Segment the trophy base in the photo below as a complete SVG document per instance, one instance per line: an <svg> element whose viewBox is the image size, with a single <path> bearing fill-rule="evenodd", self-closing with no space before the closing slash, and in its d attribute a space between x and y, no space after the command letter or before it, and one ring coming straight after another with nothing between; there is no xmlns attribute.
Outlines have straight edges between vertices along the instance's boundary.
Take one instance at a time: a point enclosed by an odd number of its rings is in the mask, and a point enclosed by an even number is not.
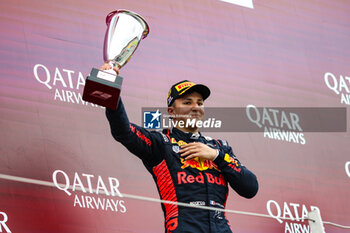
<svg viewBox="0 0 350 233"><path fill-rule="evenodd" d="M93 68L91 71L90 76L87 77L85 85L82 100L89 102L112 109L116 109L117 105L118 105L121 88L123 78L110 73Z"/></svg>

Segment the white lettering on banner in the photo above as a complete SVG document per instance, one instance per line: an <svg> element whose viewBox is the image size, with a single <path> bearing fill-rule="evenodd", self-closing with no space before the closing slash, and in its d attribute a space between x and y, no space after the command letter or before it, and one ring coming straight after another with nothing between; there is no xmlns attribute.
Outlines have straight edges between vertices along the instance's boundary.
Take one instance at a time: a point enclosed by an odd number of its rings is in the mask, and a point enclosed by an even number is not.
<svg viewBox="0 0 350 233"><path fill-rule="evenodd" d="M78 91L80 88L85 86L85 80L83 74L80 72L76 72L72 70L63 68L61 69L57 67L55 68L54 72L50 72L50 71L45 65L41 64L36 64L33 68L33 73L37 81L41 84L45 85L50 90L55 86L54 100L58 100L62 102L77 104L87 105L89 104L94 107L99 107L103 108L103 107L90 103L83 101L82 94Z"/></svg>
<svg viewBox="0 0 350 233"><path fill-rule="evenodd" d="M52 177L53 179L53 181L56 187L60 190L65 191L70 197L71 193L68 190L70 186L69 179L68 175L64 172L60 170L55 170ZM58 173L62 174L64 176L65 184L64 186L60 186L57 181L57 175Z"/></svg>
<svg viewBox="0 0 350 233"><path fill-rule="evenodd" d="M264 132L264 137L272 139L286 141L296 143L300 143L298 144L304 145L306 142L305 138L303 133L299 133L288 131L287 132L276 128L269 128L265 127Z"/></svg>
<svg viewBox="0 0 350 233"><path fill-rule="evenodd" d="M85 193L98 194L102 191L108 196L113 195L111 196L116 196L122 197L122 195L119 191L118 189L119 185L119 182L117 178L112 177L108 177L109 185L109 189L108 191L101 176L97 176L97 182L96 189L92 188L91 178L95 177L93 176L95 175L87 174L82 174L82 176L86 178L86 181L88 185L88 191L85 188L78 173L76 171L73 180L72 191L76 191L77 190L81 191ZM71 195L71 194L68 190L70 187L70 180L68 176L64 171L60 170L55 170L52 177L54 183L57 188L67 193L67 195ZM64 181L64 186L62 186L58 183L57 178L59 174L62 174L62 177Z"/></svg>
<svg viewBox="0 0 350 233"><path fill-rule="evenodd" d="M7 220L8 222L8 217L6 213L2 212L0 212L0 217L1 215L3 219L1 220L0 218L0 232L3 232L2 228L3 229L8 233L11 233L11 231L7 225L6 224Z"/></svg>
<svg viewBox="0 0 350 233"><path fill-rule="evenodd" d="M270 216L274 218L281 223L282 223L284 222L280 219L279 218L281 215L281 210L279 205L276 201L272 200L269 200L267 203L267 210ZM276 207L277 213L275 214L274 215L271 207L271 203L272 204Z"/></svg>
<svg viewBox="0 0 350 233"><path fill-rule="evenodd" d="M304 145L306 142L304 135L302 132L303 131L299 123L300 119L296 113L289 112L288 114L286 111L272 108L258 108L252 104L246 106L246 114L249 120L260 128L264 127L264 137L269 139L280 140L289 142L298 143ZM284 130L286 127L289 131ZM293 132L298 131L300 132Z"/></svg>
<svg viewBox="0 0 350 233"><path fill-rule="evenodd" d="M311 233L308 223L303 221L308 217L308 210L305 204L301 205L297 203L291 203L283 202L283 213L281 207L277 202L273 200L269 200L266 205L268 214L282 224L285 219L285 229L284 233ZM315 206L310 206L310 211L317 209L319 210L319 208Z"/></svg>
<svg viewBox="0 0 350 233"><path fill-rule="evenodd" d="M53 182L58 189L63 191L69 196L71 196L72 192L80 191L84 193L91 194L99 195L103 194L107 196L116 196L123 197L119 190L119 179L112 177L108 177L108 181L107 185L101 176L96 177L91 174L83 174L79 175L76 171L72 182L66 172L59 170L55 170L52 176ZM125 204L123 200L117 200L110 198L106 198L94 197L86 195L82 195L74 194L74 202L73 206L84 208L88 208L100 210L109 210L117 212L125 213L126 209ZM69 191L70 188L73 191ZM58 182L60 179L61 183Z"/></svg>
<svg viewBox="0 0 350 233"><path fill-rule="evenodd" d="M350 77L341 75L340 74L339 79L333 74L329 72L326 72L324 76L324 80L327 87L338 95L341 95L340 103L343 104L350 105Z"/></svg>
<svg viewBox="0 0 350 233"><path fill-rule="evenodd" d="M283 128L286 124L289 130L295 130L302 131L302 130L299 124L299 118L297 114L293 113L289 113L288 117L284 110L282 110L280 114L281 115L277 114L281 111L277 109L267 108L263 107L262 114L260 114L259 110L256 106L252 105L247 105L246 110L247 115L249 120L254 123L260 128L267 123L271 126L274 127L279 127ZM251 110L254 110L254 115L251 114ZM273 118L271 115L272 112Z"/></svg>
<svg viewBox="0 0 350 233"><path fill-rule="evenodd" d="M33 69L34 75L37 81L42 84L46 85L49 89L52 89L52 86L49 85L50 79L50 73L49 71L44 65L40 64L36 64ZM41 77L45 77L45 79L41 79L39 74L38 73L39 68L43 69L45 71L45 75Z"/></svg>
<svg viewBox="0 0 350 233"><path fill-rule="evenodd" d="M74 200L74 206L78 206L82 208L88 208L108 211L108 210L116 212L120 211L121 213L125 213L126 209L125 204L123 200L116 200L104 198L90 196L86 196L82 195L81 196L75 195Z"/></svg>
<svg viewBox="0 0 350 233"><path fill-rule="evenodd" d="M309 225L294 223L290 223L286 222L285 226L285 230L284 233L311 233L310 227Z"/></svg>
<svg viewBox="0 0 350 233"><path fill-rule="evenodd" d="M345 163L345 170L349 178L350 178L350 161L349 161Z"/></svg>
<svg viewBox="0 0 350 233"><path fill-rule="evenodd" d="M253 0L221 0L221 1L233 4L239 5L244 7L253 8L254 8L253 4Z"/></svg>

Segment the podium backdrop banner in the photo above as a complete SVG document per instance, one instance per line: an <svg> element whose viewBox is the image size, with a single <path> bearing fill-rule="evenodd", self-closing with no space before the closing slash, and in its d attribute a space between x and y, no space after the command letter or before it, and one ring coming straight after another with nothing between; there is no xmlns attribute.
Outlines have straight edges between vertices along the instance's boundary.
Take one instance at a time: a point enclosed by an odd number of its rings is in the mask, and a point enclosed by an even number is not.
<svg viewBox="0 0 350 233"><path fill-rule="evenodd" d="M240 1L198 0L176 1L171 0L137 1L69 1L19 0L0 2L0 210L0 232L100 233L129 232L164 232L163 214L159 203L130 197L129 195L159 199L156 186L140 160L112 138L103 108L83 101L82 96L86 77L92 68L103 64L103 45L106 15L113 10L126 9L141 14L150 26L151 32L125 67L120 70L123 81L122 97L131 122L143 126L146 120L140 117L144 108L165 107L168 90L173 83L186 79L207 85L212 91L204 105L214 108L246 108L251 111L252 120L258 113L261 120L250 123L255 127L259 122L264 130L252 132L205 132L204 135L227 140L240 161L257 175L260 188L256 198L244 199L230 189L226 209L267 215L269 218L231 213L226 213L233 232L246 233L257 232L264 233L279 232L283 233L311 232L306 217L309 211L319 209L323 220L350 226L350 167L349 126L340 132L308 132L292 127L287 134L282 133L281 121L295 115L287 110L277 112L276 109L300 108L344 108L347 114L350 104L350 4L347 0L289 1L254 0ZM349 231L337 227L325 225L327 233ZM349 122L349 113L344 118ZM232 116L232 126L236 117Z"/></svg>

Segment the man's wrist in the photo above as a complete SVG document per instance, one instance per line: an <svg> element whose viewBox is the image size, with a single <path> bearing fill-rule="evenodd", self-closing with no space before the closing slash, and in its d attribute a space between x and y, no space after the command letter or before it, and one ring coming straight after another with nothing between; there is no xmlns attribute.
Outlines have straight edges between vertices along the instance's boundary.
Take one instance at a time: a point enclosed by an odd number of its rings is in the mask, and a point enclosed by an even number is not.
<svg viewBox="0 0 350 233"><path fill-rule="evenodd" d="M213 161L218 157L219 153L219 149L215 149L216 153L212 160Z"/></svg>

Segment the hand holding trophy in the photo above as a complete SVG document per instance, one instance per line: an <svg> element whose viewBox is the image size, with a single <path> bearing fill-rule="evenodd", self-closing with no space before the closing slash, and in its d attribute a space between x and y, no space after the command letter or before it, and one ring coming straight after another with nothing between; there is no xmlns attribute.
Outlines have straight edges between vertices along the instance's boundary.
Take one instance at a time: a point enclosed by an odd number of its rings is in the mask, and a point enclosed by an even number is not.
<svg viewBox="0 0 350 233"><path fill-rule="evenodd" d="M119 70L120 70L119 66L114 66L114 67L107 62L105 63L98 69L102 71L103 70L109 70L113 69L116 74L119 75ZM110 72L112 71L107 71Z"/></svg>
<svg viewBox="0 0 350 233"><path fill-rule="evenodd" d="M119 69L123 67L129 60L138 46L141 40L148 36L149 28L145 20L137 14L126 10L117 10L108 14L106 18L107 29L104 41L104 53L103 53L105 64L100 69L92 68L90 75L87 77L83 95L83 100L112 109L116 109L119 99L123 78L119 76Z"/></svg>

